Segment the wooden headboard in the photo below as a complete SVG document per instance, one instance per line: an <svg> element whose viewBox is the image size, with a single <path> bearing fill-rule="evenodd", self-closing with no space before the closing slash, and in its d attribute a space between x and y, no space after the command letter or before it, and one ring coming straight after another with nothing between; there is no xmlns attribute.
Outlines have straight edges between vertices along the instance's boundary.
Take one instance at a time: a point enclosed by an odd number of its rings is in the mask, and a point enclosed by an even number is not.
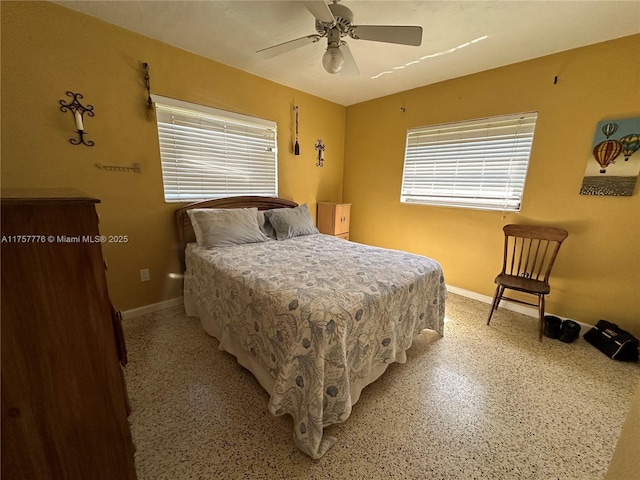
<svg viewBox="0 0 640 480"><path fill-rule="evenodd" d="M230 197L204 201L193 203L177 209L175 213L176 217L177 249L179 261L183 272L186 270L185 257L185 249L188 243L195 241L195 235L187 212L192 209L213 208L211 209L230 208L249 208L256 207L260 210L267 210L277 208L291 208L299 206L295 202L281 198L254 196L240 196L238 197Z"/></svg>

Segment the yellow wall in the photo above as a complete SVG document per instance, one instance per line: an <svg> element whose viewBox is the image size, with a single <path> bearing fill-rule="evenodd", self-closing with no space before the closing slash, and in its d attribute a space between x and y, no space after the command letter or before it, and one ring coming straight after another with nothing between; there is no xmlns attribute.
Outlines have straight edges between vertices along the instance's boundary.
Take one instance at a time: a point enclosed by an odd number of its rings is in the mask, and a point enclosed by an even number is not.
<svg viewBox="0 0 640 480"><path fill-rule="evenodd" d="M547 311L592 324L604 317L640 335L640 205L637 186L633 197L599 197L578 195L597 121L640 115L640 36L629 37L537 59L393 95L346 108L248 74L108 24L52 3L1 2L2 40L2 187L72 187L100 199L101 229L105 235L128 235L131 241L124 245L104 244L111 295L117 308L128 309L179 296L181 281L169 276L179 270L174 249L173 212L178 205L164 203L155 123L147 119L141 61L150 63L153 93L278 121L280 195L309 205L313 216L318 199L352 202L352 240L411 251L431 256L443 264L448 284L490 296L501 255L501 227L506 223L540 223L563 226L570 232L554 270ZM522 210L518 214L399 204L399 196L406 128L532 110L540 112ZM67 90L82 92L97 116L85 120L88 137L97 143L93 148L68 144L74 129L70 113L61 113L58 103ZM293 105L299 104L301 156L292 156ZM140 162L142 174L108 172L95 168L94 163L128 165ZM314 141L321 137L327 146L325 168L315 168ZM139 269L150 268L152 282L140 283Z"/></svg>
<svg viewBox="0 0 640 480"><path fill-rule="evenodd" d="M181 296L181 281L169 275L179 271L174 245L173 211L181 205L164 203L156 124L146 118L146 96L141 63L150 63L152 93L273 120L278 123L279 168L279 195L301 203L307 202L314 217L316 200L341 201L343 162L345 107L324 100L251 75L125 30L54 4L39 2L1 2L2 145L1 184L3 188L75 188L100 199L101 233L105 235L129 235L127 244L104 244L110 291L115 307L125 310ZM74 146L69 143L75 129L71 114L61 112L59 102L68 90L84 94L83 102L95 106L95 118L84 117L87 138L96 142L94 147ZM135 162L141 164L142 174L108 172L94 167L96 163L128 166ZM300 107L300 156L292 155L294 103ZM314 142L321 137L327 146L324 168L315 167ZM139 272L143 268L150 268L151 282L140 283Z"/></svg>
<svg viewBox="0 0 640 480"><path fill-rule="evenodd" d="M569 232L552 273L552 291L547 300L547 311L592 324L603 317L640 335L640 216L639 185L632 197L580 196L579 192L597 121L640 116L640 36L636 35L545 57L404 92L348 107L347 111L343 200L352 203L351 238L355 241L411 251L437 259L442 264L448 284L489 296L493 295L493 280L502 263L502 225L509 223L541 224L565 227ZM539 111L532 153L521 213L509 213L403 204L399 202L406 128L527 111Z"/></svg>

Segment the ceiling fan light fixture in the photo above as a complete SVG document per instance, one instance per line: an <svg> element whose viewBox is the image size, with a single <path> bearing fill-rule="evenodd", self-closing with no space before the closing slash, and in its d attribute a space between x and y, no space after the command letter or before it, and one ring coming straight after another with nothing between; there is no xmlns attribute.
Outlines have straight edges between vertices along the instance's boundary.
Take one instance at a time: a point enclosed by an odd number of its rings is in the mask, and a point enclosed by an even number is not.
<svg viewBox="0 0 640 480"><path fill-rule="evenodd" d="M343 5L338 4L339 0L332 0L329 5L326 0L300 1L315 18L315 28L317 33L309 35L260 50L256 52L264 58L269 58L289 51L310 43L315 43L326 37L327 48L322 57L322 63L325 70L331 74L342 73L345 77L358 75L359 71L349 46L342 39L347 36L355 40L364 40L405 45L418 46L422 44L422 26L386 25L353 25L354 17L352 10Z"/></svg>
<svg viewBox="0 0 640 480"><path fill-rule="evenodd" d="M345 59L343 54L337 46L329 46L323 55L322 62L323 66L327 72L331 74L335 74L341 71L345 63Z"/></svg>

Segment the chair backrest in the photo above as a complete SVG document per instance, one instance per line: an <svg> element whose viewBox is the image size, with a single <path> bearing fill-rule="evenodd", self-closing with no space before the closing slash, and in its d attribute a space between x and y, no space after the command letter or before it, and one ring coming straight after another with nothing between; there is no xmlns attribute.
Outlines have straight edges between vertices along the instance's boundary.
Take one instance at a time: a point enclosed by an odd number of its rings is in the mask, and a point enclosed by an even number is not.
<svg viewBox="0 0 640 480"><path fill-rule="evenodd" d="M552 227L510 224L503 227L505 236L504 247L504 256L502 273L517 276L538 280L548 283L549 276L562 242L568 236L568 232L564 229Z"/></svg>

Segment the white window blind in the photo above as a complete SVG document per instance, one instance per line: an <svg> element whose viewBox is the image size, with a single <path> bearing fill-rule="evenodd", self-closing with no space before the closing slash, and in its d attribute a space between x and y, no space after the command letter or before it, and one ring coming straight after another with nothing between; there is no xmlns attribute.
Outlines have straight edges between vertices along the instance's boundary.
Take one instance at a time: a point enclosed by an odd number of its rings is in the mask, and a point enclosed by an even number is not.
<svg viewBox="0 0 640 480"><path fill-rule="evenodd" d="M165 197L166 202L194 201L223 197L248 195L277 196L277 126L274 122L153 95L155 103Z"/></svg>
<svg viewBox="0 0 640 480"><path fill-rule="evenodd" d="M401 202L509 211L519 211L521 203L537 117L537 112L524 113L409 129L407 135L401 195Z"/></svg>

